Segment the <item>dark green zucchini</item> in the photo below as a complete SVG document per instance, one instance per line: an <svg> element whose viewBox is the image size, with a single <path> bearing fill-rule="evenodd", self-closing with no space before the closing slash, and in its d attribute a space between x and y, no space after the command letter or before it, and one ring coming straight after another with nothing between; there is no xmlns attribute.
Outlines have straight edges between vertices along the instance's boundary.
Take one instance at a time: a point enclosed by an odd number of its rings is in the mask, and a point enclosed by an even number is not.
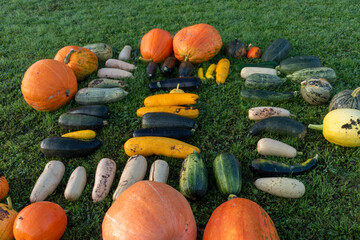
<svg viewBox="0 0 360 240"><path fill-rule="evenodd" d="M65 129L74 130L84 130L89 129L93 130L98 129L102 127L108 123L107 121L102 118L97 117L88 115L80 114L74 114L64 113L59 117L58 122L59 126Z"/></svg>
<svg viewBox="0 0 360 240"><path fill-rule="evenodd" d="M235 71L240 71L245 67L261 67L270 68L274 68L278 65L277 62L273 61L264 61L266 62L250 63L243 63L236 65L235 69L237 70Z"/></svg>
<svg viewBox="0 0 360 240"><path fill-rule="evenodd" d="M275 89L282 85L285 81L277 76L269 74L254 73L256 74L251 74L247 79L246 77L245 86L246 88L255 89Z"/></svg>
<svg viewBox="0 0 360 240"><path fill-rule="evenodd" d="M208 178L206 166L204 159L195 151L187 156L183 162L180 174L180 192L186 197L192 200L195 200L202 197L206 194L208 186Z"/></svg>
<svg viewBox="0 0 360 240"><path fill-rule="evenodd" d="M305 126L302 124L292 119L285 117L271 117L259 121L254 124L250 129L249 131L250 135L254 136L264 132L267 132L276 134L289 136L303 138L306 134L307 130Z"/></svg>
<svg viewBox="0 0 360 240"><path fill-rule="evenodd" d="M216 157L213 163L213 169L217 185L220 191L223 195L228 196L231 194L237 195L240 193L242 185L242 173L240 164L233 154L229 153L222 153Z"/></svg>
<svg viewBox="0 0 360 240"><path fill-rule="evenodd" d="M84 141L76 139L63 137L50 137L43 140L40 145L41 152L50 157L62 157L66 158L81 157L89 155L96 151L102 145L101 141L96 139L89 141Z"/></svg>
<svg viewBox="0 0 360 240"><path fill-rule="evenodd" d="M193 90L197 89L202 86L200 78L196 77L184 77L182 78L173 78L160 81L150 82L149 87L150 91L165 90L170 90L176 88L179 83L179 88L185 90Z"/></svg>
<svg viewBox="0 0 360 240"><path fill-rule="evenodd" d="M138 129L133 132L133 137L150 136L155 136L173 138L181 140L186 139L192 136L194 131L190 129L177 127L158 127L154 128L148 128Z"/></svg>
<svg viewBox="0 0 360 240"><path fill-rule="evenodd" d="M149 62L146 68L146 74L147 78L151 79L152 78L155 76L157 71L158 65L156 62Z"/></svg>
<svg viewBox="0 0 360 240"><path fill-rule="evenodd" d="M192 74L194 69L194 65L190 62L182 62L179 67L178 72L179 77L191 77Z"/></svg>
<svg viewBox="0 0 360 240"><path fill-rule="evenodd" d="M311 158L300 164L292 165L274 161L262 159L256 159L252 161L250 167L253 172L261 176L266 177L273 177L289 175L300 175L310 171L311 170L316 166L318 155L317 155L313 158Z"/></svg>
<svg viewBox="0 0 360 240"><path fill-rule="evenodd" d="M189 118L170 113L160 112L150 112L143 115L142 120L142 127L145 128L149 128L170 127L177 127L190 129L194 129L196 128L196 124L194 120Z"/></svg>
<svg viewBox="0 0 360 240"><path fill-rule="evenodd" d="M292 57L282 60L280 63L275 69L286 75L291 74L299 70L306 68L310 68L321 67L322 65L319 58L315 56L294 56L296 57Z"/></svg>
<svg viewBox="0 0 360 240"><path fill-rule="evenodd" d="M278 39L277 39L268 46L263 53L261 59L264 61L274 61L279 62L287 57L292 47L289 41L285 39L281 38L280 38Z"/></svg>
<svg viewBox="0 0 360 240"><path fill-rule="evenodd" d="M163 76L168 77L172 75L175 71L177 64L177 59L174 57L171 56L166 58L161 68L161 72Z"/></svg>
<svg viewBox="0 0 360 240"><path fill-rule="evenodd" d="M110 113L107 106L103 105L83 105L85 106L80 106L69 110L67 113L72 114L81 114L93 116L103 118L109 118L110 114Z"/></svg>
<svg viewBox="0 0 360 240"><path fill-rule="evenodd" d="M279 92L260 90L248 89L245 89L241 90L240 95L243 99L251 101L256 101L275 102L281 102L290 100L294 98L297 94L297 92Z"/></svg>

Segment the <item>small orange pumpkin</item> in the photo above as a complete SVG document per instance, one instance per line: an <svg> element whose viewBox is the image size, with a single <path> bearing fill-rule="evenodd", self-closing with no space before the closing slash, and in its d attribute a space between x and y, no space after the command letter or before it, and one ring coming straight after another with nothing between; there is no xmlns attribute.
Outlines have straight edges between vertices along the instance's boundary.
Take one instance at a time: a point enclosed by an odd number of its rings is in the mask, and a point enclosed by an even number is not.
<svg viewBox="0 0 360 240"><path fill-rule="evenodd" d="M8 205L0 203L0 240L12 240L14 239L13 230L13 224L17 215L16 211L12 209L12 203L10 197L7 198Z"/></svg>
<svg viewBox="0 0 360 240"><path fill-rule="evenodd" d="M88 76L95 72L98 68L98 61L97 57L93 52L88 49L76 46L66 46L59 50L53 59L58 61L63 62L69 66L74 72L78 81L82 81Z"/></svg>
<svg viewBox="0 0 360 240"><path fill-rule="evenodd" d="M67 217L65 211L58 204L46 201L39 202L33 203L27 206L20 211L15 219L13 231L15 239L47 240L57 240L61 238L65 231L67 224Z"/></svg>
<svg viewBox="0 0 360 240"><path fill-rule="evenodd" d="M174 53L175 57L180 61L188 61L192 63L199 63L207 61L213 58L221 50L223 43L220 35L218 31L211 25L202 23L203 24L198 24L181 29L174 37L173 43Z"/></svg>
<svg viewBox="0 0 360 240"><path fill-rule="evenodd" d="M248 49L249 49L247 53L247 58L249 59L251 58L256 59L261 57L261 49L259 47L253 46L251 45L253 44L249 44Z"/></svg>
<svg viewBox="0 0 360 240"><path fill-rule="evenodd" d="M77 91L77 81L74 72L66 64L50 59L46 59L38 61L28 68L22 80L21 90L25 100L30 106L39 111L50 111L55 110L63 106L73 98Z"/></svg>
<svg viewBox="0 0 360 240"><path fill-rule="evenodd" d="M7 180L2 172L0 172L0 201L6 197L9 191L9 185Z"/></svg>
<svg viewBox="0 0 360 240"><path fill-rule="evenodd" d="M173 39L171 35L168 31L161 29L156 28L151 30L142 37L140 45L140 49L141 55L140 59L148 62L152 61L157 63L161 62L166 58L172 54L173 48Z"/></svg>

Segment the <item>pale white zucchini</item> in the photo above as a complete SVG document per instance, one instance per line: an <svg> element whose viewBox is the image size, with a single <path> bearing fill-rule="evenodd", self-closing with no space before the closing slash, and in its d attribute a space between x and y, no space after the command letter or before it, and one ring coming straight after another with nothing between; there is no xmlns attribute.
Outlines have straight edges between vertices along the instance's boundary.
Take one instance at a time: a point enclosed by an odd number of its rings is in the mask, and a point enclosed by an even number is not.
<svg viewBox="0 0 360 240"><path fill-rule="evenodd" d="M97 166L94 185L92 193L92 198L94 202L99 202L103 201L108 194L115 176L116 168L116 164L114 160L108 158L104 158L99 161L99 162Z"/></svg>
<svg viewBox="0 0 360 240"><path fill-rule="evenodd" d="M128 92L121 88L114 87L116 88L83 88L78 91L75 96L75 100L78 104L87 105L93 105L98 104L98 105L116 102L128 95Z"/></svg>
<svg viewBox="0 0 360 240"><path fill-rule="evenodd" d="M135 183L144 179L146 173L147 167L147 161L145 157L141 155L134 155L129 158L122 173L121 177L116 190L113 195L113 200L116 200L119 195L129 187Z"/></svg>
<svg viewBox="0 0 360 240"><path fill-rule="evenodd" d="M102 68L98 70L97 75L98 77L103 78L120 79L124 78L133 77L133 74L130 72L116 68Z"/></svg>
<svg viewBox="0 0 360 240"><path fill-rule="evenodd" d="M43 201L52 193L53 193L56 188L62 179L65 171L65 167L63 163L61 161L53 160L47 163L43 171L37 180L33 189L30 196L30 202L36 202Z"/></svg>
<svg viewBox="0 0 360 240"><path fill-rule="evenodd" d="M152 181L167 183L167 181L169 173L169 166L167 162L163 160L157 159L159 160L154 161L152 165L151 166L149 176L149 180Z"/></svg>
<svg viewBox="0 0 360 240"><path fill-rule="evenodd" d="M248 112L248 116L250 120L261 120L270 117L277 116L281 116L285 117L294 116L288 110L283 108L266 106L261 106L263 107L258 107L250 108Z"/></svg>
<svg viewBox="0 0 360 240"><path fill-rule="evenodd" d="M304 184L300 181L296 179L283 177L270 177L268 178L260 178L256 180L254 184L258 189L273 195L286 198L298 198L302 197L305 193L305 188Z"/></svg>
<svg viewBox="0 0 360 240"><path fill-rule="evenodd" d="M245 79L251 75L252 74L259 73L264 74L268 74L277 76L277 72L276 70L271 68L257 67L244 67L241 71L240 76Z"/></svg>
<svg viewBox="0 0 360 240"><path fill-rule="evenodd" d="M105 66L109 68L116 68L121 69L127 71L132 71L137 67L134 65L121 60L113 59L109 59L105 62Z"/></svg>
<svg viewBox="0 0 360 240"><path fill-rule="evenodd" d="M131 56L131 50L132 50L131 46L127 45L126 44L119 54L118 59L123 60L129 60Z"/></svg>
<svg viewBox="0 0 360 240"><path fill-rule="evenodd" d="M87 177L85 168L81 166L79 166L71 174L66 187L64 193L65 198L70 201L74 201L78 199L81 195L86 185Z"/></svg>
<svg viewBox="0 0 360 240"><path fill-rule="evenodd" d="M276 156L283 157L292 158L296 157L298 153L296 149L293 147L287 144L280 141L269 138L261 138L257 143L257 150L259 154L266 156Z"/></svg>

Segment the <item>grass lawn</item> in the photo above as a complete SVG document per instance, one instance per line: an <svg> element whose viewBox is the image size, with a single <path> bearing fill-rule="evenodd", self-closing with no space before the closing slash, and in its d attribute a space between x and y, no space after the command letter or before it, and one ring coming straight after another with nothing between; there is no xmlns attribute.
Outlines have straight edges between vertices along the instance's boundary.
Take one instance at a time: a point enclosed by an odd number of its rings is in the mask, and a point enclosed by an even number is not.
<svg viewBox="0 0 360 240"><path fill-rule="evenodd" d="M274 40L281 37L290 41L293 47L290 56L307 55L319 56L323 65L335 69L338 77L333 93L346 89L353 89L359 86L360 72L360 21L357 0L326 1L314 0L299 1L291 0L265 1L169 1L109 1L1 0L0 8L0 170L4 172L10 184L10 193L15 209L19 211L28 204L31 191L46 163L54 158L46 158L40 151L39 144L45 137L62 135L65 131L58 126L57 120L61 114L78 105L74 101L55 112L37 112L25 103L20 90L22 78L27 68L40 59L53 58L59 49L68 45L84 46L91 43L102 42L109 44L118 52L126 44L139 49L141 37L152 28L162 28L175 35L181 28L199 23L208 23L217 28L225 43L237 38L247 44L251 43L264 49ZM244 88L244 83L234 66L247 60L230 59L231 69L226 84L219 86L210 81L198 90L200 115L196 121L199 126L195 134L188 142L200 148L208 166L209 178L208 194L202 199L190 202L197 222L199 240L213 210L227 199L218 192L212 172L212 162L220 152L231 152L240 160L243 171L243 183L241 197L253 200L265 209L274 222L281 239L360 239L360 150L356 148L344 148L327 142L320 133L310 129L304 139L266 135L252 137L247 133L253 123L246 118L248 109L261 104L242 101L239 91ZM147 87L149 81L145 75L146 63L136 62L137 68L132 79L127 79L129 95L122 101L108 105L112 114L108 125L98 132L98 138L103 141L103 146L94 154L84 158L62 159L66 167L65 175L57 189L47 200L58 203L67 210L68 224L63 239L101 239L101 224L105 213L112 203L112 197L128 156L124 153L123 146L134 130L141 127L141 119L135 116L136 110L143 105L144 98L152 94ZM291 163L300 163L316 154L320 157L319 165L308 174L296 177L306 185L306 194L300 199L286 199L273 196L256 189L253 183L256 178L249 169L249 162L259 157L255 149L257 140L264 136L274 138L290 144L304 154L294 159L276 158L272 157L266 158ZM92 203L91 195L96 167L99 160L105 157L113 159L117 162L116 176L109 196L102 203ZM303 124L320 123L327 112L327 104L320 106L309 106L300 96L293 101L275 105L288 109L296 115L295 119ZM80 199L74 203L64 199L63 193L70 174L79 164L87 169L88 183ZM179 190L179 176L182 160L160 157L170 164L170 176L168 184ZM197 66L205 68L225 56L221 53L213 59ZM299 90L299 86L288 82L281 91ZM96 78L95 74L79 84L79 89L85 87L89 81ZM148 158L148 166L159 157L153 156ZM159 74L157 79L164 79Z"/></svg>

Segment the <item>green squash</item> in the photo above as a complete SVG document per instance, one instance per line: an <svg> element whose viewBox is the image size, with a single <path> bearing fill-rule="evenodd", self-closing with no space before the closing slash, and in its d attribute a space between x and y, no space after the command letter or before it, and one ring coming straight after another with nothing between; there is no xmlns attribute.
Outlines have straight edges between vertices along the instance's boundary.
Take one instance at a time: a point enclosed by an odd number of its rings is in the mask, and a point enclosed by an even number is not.
<svg viewBox="0 0 360 240"><path fill-rule="evenodd" d="M332 99L329 105L329 112L336 109L343 108L347 108L360 110L360 87L353 90L344 90L336 94Z"/></svg>
<svg viewBox="0 0 360 240"><path fill-rule="evenodd" d="M306 80L302 82L301 83L301 95L305 101L311 105L319 105L328 102L330 98L331 94L332 87L331 85L326 79L317 77L311 77Z"/></svg>

